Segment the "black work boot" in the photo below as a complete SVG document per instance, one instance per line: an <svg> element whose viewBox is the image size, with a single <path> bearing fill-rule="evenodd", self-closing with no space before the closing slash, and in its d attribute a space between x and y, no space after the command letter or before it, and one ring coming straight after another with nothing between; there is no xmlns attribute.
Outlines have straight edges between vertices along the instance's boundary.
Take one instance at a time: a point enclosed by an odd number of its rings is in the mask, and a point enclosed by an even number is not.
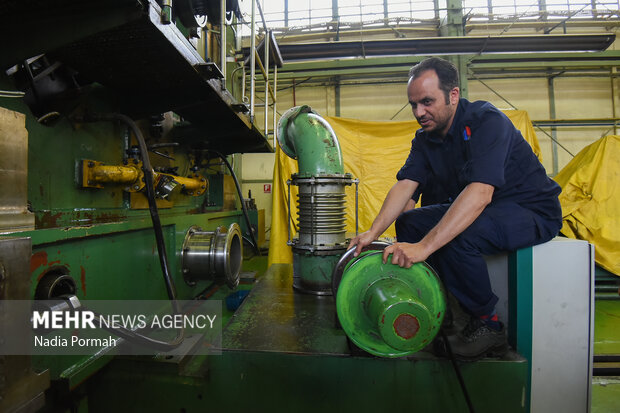
<svg viewBox="0 0 620 413"><path fill-rule="evenodd" d="M507 339L504 325L500 323L502 329L496 330L488 326L484 321L477 317L471 316L469 322L459 334L447 337L453 353L458 359L471 360L476 360L485 357L502 357L508 350Z"/></svg>

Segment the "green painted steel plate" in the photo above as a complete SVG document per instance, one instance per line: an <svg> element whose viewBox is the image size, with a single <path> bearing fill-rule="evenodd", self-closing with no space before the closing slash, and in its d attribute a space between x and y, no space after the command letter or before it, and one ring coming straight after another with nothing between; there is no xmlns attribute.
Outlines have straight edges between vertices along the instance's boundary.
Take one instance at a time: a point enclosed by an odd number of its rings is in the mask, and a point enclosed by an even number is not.
<svg viewBox="0 0 620 413"><path fill-rule="evenodd" d="M438 277L426 263L418 263L407 269L390 263L382 264L382 251L367 251L350 261L345 268L338 290L336 303L339 320L347 336L360 348L374 355L382 357L403 357L419 351L431 342L441 327L446 306L446 300L442 285Z"/></svg>

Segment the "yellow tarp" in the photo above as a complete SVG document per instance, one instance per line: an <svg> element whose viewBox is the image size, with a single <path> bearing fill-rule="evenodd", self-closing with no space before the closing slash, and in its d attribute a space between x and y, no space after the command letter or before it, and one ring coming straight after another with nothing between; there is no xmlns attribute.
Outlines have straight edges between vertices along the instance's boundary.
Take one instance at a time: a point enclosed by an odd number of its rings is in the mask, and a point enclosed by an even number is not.
<svg viewBox="0 0 620 413"><path fill-rule="evenodd" d="M332 117L325 117L334 130L339 140L343 156L345 170L360 180L359 189L359 226L360 232L367 230L378 213L387 193L396 181L396 174L407 158L413 136L419 125L416 121L396 122L374 122ZM274 173L271 234L269 253L269 265L276 263L292 263L292 253L290 247L286 247L287 235L287 201L288 197L286 181L292 174L297 172L297 162L284 154L278 146L276 153ZM539 145L527 111L503 111L521 132L533 149L536 155L541 158ZM353 185L346 188L346 228L349 233L355 233L355 193ZM291 214L293 222L297 222L297 186L291 186ZM395 238L395 232L393 224L382 236L389 238ZM291 236L295 235L294 226L291 224L292 232Z"/></svg>
<svg viewBox="0 0 620 413"><path fill-rule="evenodd" d="M563 224L561 231L567 237L586 240L595 245L595 261L602 267L615 274L620 276L620 135L610 135L602 138L581 150L562 170L555 178L562 188L560 200L562 206Z"/></svg>

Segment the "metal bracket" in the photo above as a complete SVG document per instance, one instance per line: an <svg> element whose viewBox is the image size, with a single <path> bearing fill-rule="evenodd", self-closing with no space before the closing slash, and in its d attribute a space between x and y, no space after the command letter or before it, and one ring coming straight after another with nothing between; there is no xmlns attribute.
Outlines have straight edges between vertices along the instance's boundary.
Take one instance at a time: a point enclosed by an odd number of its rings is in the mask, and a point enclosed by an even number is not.
<svg viewBox="0 0 620 413"><path fill-rule="evenodd" d="M235 103L237 104L232 104L231 107L236 113L248 113L249 111L249 107L244 103Z"/></svg>
<svg viewBox="0 0 620 413"><path fill-rule="evenodd" d="M206 63L200 63L193 66L196 71L204 78L207 80L214 79L223 79L224 76L220 69L216 64L212 62Z"/></svg>
<svg viewBox="0 0 620 413"><path fill-rule="evenodd" d="M288 218L287 222L288 228L288 238L287 245L291 246L292 245L291 234L291 212L290 205L291 191L290 187L291 185L291 181L289 178L286 182L288 187L288 194L287 203L288 209L287 207L288 214Z"/></svg>

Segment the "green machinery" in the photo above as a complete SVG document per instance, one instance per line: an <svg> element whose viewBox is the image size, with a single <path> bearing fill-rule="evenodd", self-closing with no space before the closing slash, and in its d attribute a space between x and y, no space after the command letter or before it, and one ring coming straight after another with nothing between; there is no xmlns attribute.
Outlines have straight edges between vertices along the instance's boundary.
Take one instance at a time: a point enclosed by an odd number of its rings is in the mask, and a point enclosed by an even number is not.
<svg viewBox="0 0 620 413"><path fill-rule="evenodd" d="M20 2L0 1L3 45L0 80L0 300L27 300L74 296L81 300L187 300L210 296L222 299L238 286L243 254L243 238L253 239L249 221L231 198L239 198L229 155L238 152L264 152L272 150L262 133L255 128L245 107L228 90L217 65L211 62L217 51L212 29L219 26L220 3L198 10L199 2L159 2L152 0L115 0L111 1ZM88 379L107 365L114 357L103 351L93 356L0 356L0 411L36 411L40 408L69 411L89 398L84 394ZM2 335L13 333L11 321L1 316Z"/></svg>
<svg viewBox="0 0 620 413"><path fill-rule="evenodd" d="M299 236L289 242L293 249L295 282L294 286L298 291L320 295L331 295L331 273L339 258L346 250L344 187L354 182L350 174L344 172L343 160L338 140L331 126L308 106L300 106L289 109L280 120L278 128L278 140L283 151L290 157L298 161L299 171L289 182L289 220L289 235L291 222L290 211L290 184L298 186L298 220Z"/></svg>
<svg viewBox="0 0 620 413"><path fill-rule="evenodd" d="M349 257L338 279L336 306L340 323L343 329L354 344L373 355L393 358L411 355L431 344L443 321L446 309L445 295L438 277L430 267L424 263L418 263L409 269L382 263L382 250L376 251L363 251L358 257L353 258Z"/></svg>

